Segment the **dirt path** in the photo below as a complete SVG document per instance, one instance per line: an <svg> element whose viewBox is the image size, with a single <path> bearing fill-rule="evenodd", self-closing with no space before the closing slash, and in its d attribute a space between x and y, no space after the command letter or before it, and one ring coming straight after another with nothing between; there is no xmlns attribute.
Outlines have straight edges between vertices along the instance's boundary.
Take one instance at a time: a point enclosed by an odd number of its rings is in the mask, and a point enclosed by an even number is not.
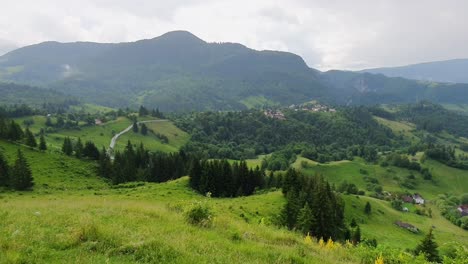
<svg viewBox="0 0 468 264"><path fill-rule="evenodd" d="M114 148L117 141L120 136L126 133L132 129L133 125L133 124L131 125L122 131L118 133L112 138L109 146L109 150L108 152L112 159L113 159L114 155ZM143 123L149 123L162 122L166 122L169 120L160 119L156 119L158 120L152 120L140 121L136 123L139 125Z"/></svg>

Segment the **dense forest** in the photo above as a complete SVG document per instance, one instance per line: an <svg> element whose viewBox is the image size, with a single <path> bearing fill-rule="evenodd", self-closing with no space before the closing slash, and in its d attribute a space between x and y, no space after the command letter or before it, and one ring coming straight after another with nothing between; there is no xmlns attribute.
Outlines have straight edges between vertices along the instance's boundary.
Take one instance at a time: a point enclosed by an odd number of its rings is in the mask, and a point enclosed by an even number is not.
<svg viewBox="0 0 468 264"><path fill-rule="evenodd" d="M212 112L196 113L189 115L179 116L176 120L176 125L193 135L190 143L184 147L185 151L195 153L207 158L220 158L243 159L253 158L260 154L268 154L288 147L298 154L302 152L311 158L320 158L324 161L343 159L354 155L363 156L367 155L369 159L375 158L371 151L376 153L375 149L386 149L396 142L397 140L390 130L378 124L366 108L359 107L333 113L312 113L304 111L285 111L286 120L280 120L265 116L263 112L255 110L236 112Z"/></svg>

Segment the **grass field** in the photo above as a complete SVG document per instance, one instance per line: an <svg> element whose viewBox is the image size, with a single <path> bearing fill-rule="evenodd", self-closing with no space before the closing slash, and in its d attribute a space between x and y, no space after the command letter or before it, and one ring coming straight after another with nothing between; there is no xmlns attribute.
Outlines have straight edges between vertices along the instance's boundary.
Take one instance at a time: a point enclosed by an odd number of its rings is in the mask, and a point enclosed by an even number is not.
<svg viewBox="0 0 468 264"><path fill-rule="evenodd" d="M362 261L361 254L369 251L359 248L326 250L315 244L307 244L301 234L279 228L272 224L285 202L280 190L265 191L249 197L229 198L207 198L189 189L187 177L161 184L146 183L121 185L116 188L111 186L104 180L96 176L94 163L74 159L52 151L42 153L22 147L34 173L36 185L33 192L3 192L0 197L0 263L308 263L372 263L376 256L372 256L372 261ZM345 214L348 223L353 217L360 224L364 238L376 238L381 245L402 250L413 247L422 239L423 234L414 234L395 226L393 221L400 220L414 224L425 233L434 224L436 240L444 251L448 241L468 244L468 234L441 217L434 207L432 218L420 216L413 213L402 213L391 208L387 202L363 196L343 195L346 202ZM214 215L212 227L193 227L185 221L185 211L195 203L202 203L210 207ZM334 174L329 172L348 174L350 180L358 176L360 165L354 162L339 162L320 166L327 179L333 180ZM11 162L19 146L0 141L1 148ZM363 207L367 201L371 203L373 213L369 216L364 213ZM465 190L466 183L461 182L461 191ZM370 171L371 165L361 165ZM434 167L440 164L428 163Z"/></svg>
<svg viewBox="0 0 468 264"><path fill-rule="evenodd" d="M117 142L116 149L123 149L129 140L136 145L143 143L147 149L152 151L175 152L189 140L189 135L185 132L177 128L171 121L166 122L147 123L148 128L155 133L150 132L145 137L140 133L135 133L131 131L121 136ZM46 141L51 149L60 150L65 137L69 137L73 139L80 137L83 142L91 140L100 148L104 147L108 148L112 137L117 133L123 130L132 124L131 120L125 117L119 117L118 119L110 121L98 126L83 126L78 129L60 129L55 132L46 134ZM19 124L23 125L24 120L34 120L33 124L29 127L32 132L38 134L42 128L45 128L46 116L33 116L31 117L19 118L15 119ZM164 135L169 139L168 143L164 143L155 135L158 133ZM150 120L155 118L146 117L138 120ZM53 123L56 121L52 119Z"/></svg>

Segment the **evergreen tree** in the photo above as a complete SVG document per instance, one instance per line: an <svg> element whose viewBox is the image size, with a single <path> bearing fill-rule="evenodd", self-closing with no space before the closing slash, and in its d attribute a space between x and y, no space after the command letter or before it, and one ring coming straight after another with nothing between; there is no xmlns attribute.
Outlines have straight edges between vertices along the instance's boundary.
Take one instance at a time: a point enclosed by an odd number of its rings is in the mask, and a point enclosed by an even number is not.
<svg viewBox="0 0 468 264"><path fill-rule="evenodd" d="M297 221L297 228L303 232L305 234L309 232L314 224L314 221L312 211L308 203L306 202L303 208L299 211Z"/></svg>
<svg viewBox="0 0 468 264"><path fill-rule="evenodd" d="M46 126L51 127L53 126L51 119L49 116L47 116L45 124Z"/></svg>
<svg viewBox="0 0 468 264"><path fill-rule="evenodd" d="M81 158L83 155L83 148L84 148L80 137L79 137L74 147L75 155L77 158Z"/></svg>
<svg viewBox="0 0 468 264"><path fill-rule="evenodd" d="M143 106L140 106L139 111L139 115L140 117L147 116L149 113L147 109Z"/></svg>
<svg viewBox="0 0 468 264"><path fill-rule="evenodd" d="M13 189L18 190L27 190L32 188L34 184L31 170L27 161L20 149L18 149L17 159L12 169L11 177L10 178L10 185Z"/></svg>
<svg viewBox="0 0 468 264"><path fill-rule="evenodd" d="M361 242L361 231L359 225L357 225L357 226L353 233L352 232L351 240L354 245L355 245Z"/></svg>
<svg viewBox="0 0 468 264"><path fill-rule="evenodd" d="M370 215L371 213L371 206L369 202L367 202L364 209L365 214Z"/></svg>
<svg viewBox="0 0 468 264"><path fill-rule="evenodd" d="M65 154L69 156L72 154L73 150L72 142L71 141L69 137L65 137L62 147L62 152Z"/></svg>
<svg viewBox="0 0 468 264"><path fill-rule="evenodd" d="M40 137L39 150L43 151L47 150L47 146L44 135L42 133Z"/></svg>
<svg viewBox="0 0 468 264"><path fill-rule="evenodd" d="M10 169L6 159L3 154L4 153L0 152L0 187L2 186L6 187L9 185L10 177L9 178Z"/></svg>
<svg viewBox="0 0 468 264"><path fill-rule="evenodd" d="M143 123L141 126L141 130L140 131L142 135L147 135L148 131L148 129L146 125L146 124Z"/></svg>
<svg viewBox="0 0 468 264"><path fill-rule="evenodd" d="M98 167L99 175L106 178L112 178L112 164L110 158L107 154L106 150L103 146L102 152L101 150L99 158Z"/></svg>
<svg viewBox="0 0 468 264"><path fill-rule="evenodd" d="M32 147L37 147L37 142L33 134L29 129L30 128L26 128L25 133L26 145Z"/></svg>
<svg viewBox="0 0 468 264"><path fill-rule="evenodd" d="M22 137L23 139L24 134L21 128L17 123L12 120L10 123L8 134L8 139L16 141L21 139Z"/></svg>
<svg viewBox="0 0 468 264"><path fill-rule="evenodd" d="M99 150L98 149L93 142L89 141L87 141L83 149L83 156L87 157L93 160L98 160L100 156Z"/></svg>
<svg viewBox="0 0 468 264"><path fill-rule="evenodd" d="M132 129L134 133L138 133L139 130L138 125L136 121L134 121L132 128Z"/></svg>
<svg viewBox="0 0 468 264"><path fill-rule="evenodd" d="M431 228L428 233L418 246L416 247L415 252L417 254L424 254L426 259L427 260L431 262L439 262L441 261L438 250L438 246L436 242L434 241L434 237L432 228Z"/></svg>

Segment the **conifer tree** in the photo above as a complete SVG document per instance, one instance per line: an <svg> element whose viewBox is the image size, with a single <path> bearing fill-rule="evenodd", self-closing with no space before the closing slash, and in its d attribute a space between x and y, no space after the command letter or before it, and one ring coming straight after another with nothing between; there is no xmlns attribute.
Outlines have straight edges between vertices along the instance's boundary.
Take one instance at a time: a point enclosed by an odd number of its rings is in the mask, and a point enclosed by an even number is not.
<svg viewBox="0 0 468 264"><path fill-rule="evenodd" d="M134 133L138 133L139 130L138 125L136 121L134 121L132 128L132 129Z"/></svg>
<svg viewBox="0 0 468 264"><path fill-rule="evenodd" d="M84 148L80 137L79 137L74 147L75 155L77 158L81 158L83 155L83 148Z"/></svg>
<svg viewBox="0 0 468 264"><path fill-rule="evenodd" d="M148 110L143 106L140 106L139 111L139 116L141 117L145 116L149 114Z"/></svg>
<svg viewBox="0 0 468 264"><path fill-rule="evenodd" d="M42 133L40 137L39 150L43 151L47 150L47 146L44 135Z"/></svg>
<svg viewBox="0 0 468 264"><path fill-rule="evenodd" d="M93 160L98 160L100 156L99 150L98 149L92 141L87 141L83 149L83 156L87 157Z"/></svg>
<svg viewBox="0 0 468 264"><path fill-rule="evenodd" d="M314 224L314 221L312 211L308 203L306 202L303 208L299 211L297 219L297 225L298 229L302 231L305 234L309 232Z"/></svg>
<svg viewBox="0 0 468 264"><path fill-rule="evenodd" d="M30 128L26 128L25 133L26 145L32 147L37 147L37 142L33 134L29 129Z"/></svg>
<svg viewBox="0 0 468 264"><path fill-rule="evenodd" d="M24 134L21 128L17 123L12 120L10 123L9 128L8 135L8 139L16 141L21 139L22 137L23 139Z"/></svg>
<svg viewBox="0 0 468 264"><path fill-rule="evenodd" d="M101 152L100 153L98 165L99 171L99 175L106 178L111 178L112 170L112 164L110 159L108 155L107 154L106 149L103 147Z"/></svg>
<svg viewBox="0 0 468 264"><path fill-rule="evenodd" d="M141 127L141 130L140 131L142 135L147 135L148 131L148 129L146 125L146 124L143 123Z"/></svg>
<svg viewBox="0 0 468 264"><path fill-rule="evenodd" d="M10 180L10 185L13 189L18 190L27 190L32 188L34 184L32 173L28 163L26 159L20 149L18 149L17 159L12 169Z"/></svg>
<svg viewBox="0 0 468 264"><path fill-rule="evenodd" d="M370 215L371 213L371 206L369 202L367 202L364 209L365 214Z"/></svg>
<svg viewBox="0 0 468 264"><path fill-rule="evenodd" d="M6 187L9 185L10 177L10 168L5 157L4 156L2 152L0 152L0 186Z"/></svg>
<svg viewBox="0 0 468 264"><path fill-rule="evenodd" d="M69 137L65 137L62 147L62 152L65 154L69 156L72 154L73 150L72 142L71 141Z"/></svg>
<svg viewBox="0 0 468 264"><path fill-rule="evenodd" d="M424 254L424 255L426 259L427 260L431 262L439 262L441 261L438 250L438 246L436 242L434 241L434 237L432 228L431 228L428 233L418 246L416 247L415 252L417 254Z"/></svg>
<svg viewBox="0 0 468 264"><path fill-rule="evenodd" d="M357 226L353 233L352 234L351 239L353 244L355 245L361 242L361 231L359 225L357 225Z"/></svg>

